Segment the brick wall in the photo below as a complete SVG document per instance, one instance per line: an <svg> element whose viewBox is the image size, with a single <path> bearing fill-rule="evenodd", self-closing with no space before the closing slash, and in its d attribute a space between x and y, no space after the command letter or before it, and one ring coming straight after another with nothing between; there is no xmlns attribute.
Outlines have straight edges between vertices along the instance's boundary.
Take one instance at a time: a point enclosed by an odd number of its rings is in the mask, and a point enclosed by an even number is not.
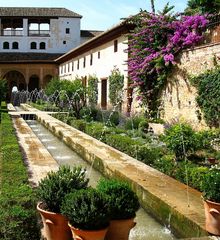
<svg viewBox="0 0 220 240"><path fill-rule="evenodd" d="M172 122L177 120L181 120L186 121L194 126L195 129L201 129L207 127L204 120L200 121L197 116L197 112L199 109L196 105L196 89L190 84L188 79L190 75L197 75L203 72L208 69L213 68L213 60L214 56L220 57L220 43L215 43L197 47L192 50L188 50L183 52L176 67L174 68L173 72L169 78L167 87L162 97L163 101L163 105L162 118L168 122Z"/></svg>

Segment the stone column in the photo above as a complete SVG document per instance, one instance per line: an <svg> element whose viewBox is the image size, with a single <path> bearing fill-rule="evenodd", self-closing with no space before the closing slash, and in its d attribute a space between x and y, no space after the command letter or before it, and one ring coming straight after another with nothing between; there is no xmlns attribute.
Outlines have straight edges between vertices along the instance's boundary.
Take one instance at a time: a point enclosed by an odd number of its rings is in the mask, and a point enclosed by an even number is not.
<svg viewBox="0 0 220 240"><path fill-rule="evenodd" d="M25 71L25 80L27 88L26 90L28 90L29 78L29 67L27 64Z"/></svg>
<svg viewBox="0 0 220 240"><path fill-rule="evenodd" d="M28 19L24 18L23 21L23 34L24 36L28 36Z"/></svg>

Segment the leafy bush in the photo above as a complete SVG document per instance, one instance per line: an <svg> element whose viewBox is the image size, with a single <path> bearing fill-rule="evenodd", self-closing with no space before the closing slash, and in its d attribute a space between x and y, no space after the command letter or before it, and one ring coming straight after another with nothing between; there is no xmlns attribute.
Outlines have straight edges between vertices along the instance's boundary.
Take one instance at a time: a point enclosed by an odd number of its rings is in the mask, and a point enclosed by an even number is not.
<svg viewBox="0 0 220 240"><path fill-rule="evenodd" d="M216 167L212 168L211 168L208 173L204 176L204 178L202 182L202 189L204 198L211 201L215 202L220 203L220 190L219 192L220 186L220 170Z"/></svg>
<svg viewBox="0 0 220 240"><path fill-rule="evenodd" d="M80 111L80 119L82 119L88 122L96 120L98 110L96 108L92 107L83 107Z"/></svg>
<svg viewBox="0 0 220 240"><path fill-rule="evenodd" d="M71 225L77 228L85 230L97 230L105 228L109 225L110 217L108 202L108 198L103 194L92 188L76 191L71 193L66 196L61 208L61 213L67 217Z"/></svg>
<svg viewBox="0 0 220 240"><path fill-rule="evenodd" d="M135 217L136 212L139 208L140 206L137 195L133 192L129 185L125 182L120 181L115 179L108 180L103 178L99 182L97 186L98 191L108 195L109 199L110 211L111 215L111 219L115 220L118 219L129 219Z"/></svg>
<svg viewBox="0 0 220 240"><path fill-rule="evenodd" d="M43 202L46 206L48 210L56 213L60 213L60 210L61 204L66 194L70 193L74 190L83 189L87 187L89 179L85 178L86 170L81 168L82 167L76 167L71 170L70 167L66 166L61 166L57 172L49 172L47 176L39 182L39 185L37 191L39 198L39 200Z"/></svg>
<svg viewBox="0 0 220 240"><path fill-rule="evenodd" d="M194 188L200 190L198 191L202 191L202 183L204 180L205 176L208 172L209 169L207 167L199 166L195 166L191 168L188 168L189 178L189 185Z"/></svg>
<svg viewBox="0 0 220 240"><path fill-rule="evenodd" d="M191 81L194 86L196 86L198 95L197 96L196 100L198 105L201 109L204 115L204 117L206 121L209 126L218 127L220 127L220 113L219 109L220 95L220 80L219 82L220 74L220 67L216 67L216 68L212 70L208 70L208 71L195 77L191 77Z"/></svg>
<svg viewBox="0 0 220 240"><path fill-rule="evenodd" d="M0 198L0 239L9 240L13 239L20 240L40 239L40 229L37 221L36 206L36 197L33 189L29 186L28 177L27 171L25 167L22 159L22 155L20 151L12 124L8 114L2 112L2 122L0 126L0 163L1 167L0 172L1 179L0 186L1 191Z"/></svg>
<svg viewBox="0 0 220 240"><path fill-rule="evenodd" d="M174 175L175 171L175 167L176 165L174 159L174 155L170 154L171 155L165 155L155 161L154 160L154 164L153 166L158 170L172 177L176 176Z"/></svg>
<svg viewBox="0 0 220 240"><path fill-rule="evenodd" d="M146 119L142 116L133 116L135 117L131 117L126 120L125 125L124 124L125 129L129 130L138 129L140 122L145 120Z"/></svg>
<svg viewBox="0 0 220 240"><path fill-rule="evenodd" d="M186 156L190 154L195 152L198 148L198 140L196 135L191 126L186 124L181 123L179 124L175 124L165 131L165 135L163 139L165 142L168 148L169 149L175 153L177 159L182 159Z"/></svg>
<svg viewBox="0 0 220 240"><path fill-rule="evenodd" d="M147 120L143 120L145 121L141 121L138 126L139 131L144 133L148 133L149 124Z"/></svg>
<svg viewBox="0 0 220 240"><path fill-rule="evenodd" d="M87 125L85 121L83 120L77 119L75 119L71 121L71 126L74 127L80 131L85 132L86 130L86 125Z"/></svg>
<svg viewBox="0 0 220 240"><path fill-rule="evenodd" d="M106 143L111 146L131 156L136 158L137 154L137 146L139 142L136 140L132 139L126 135L111 134L106 136Z"/></svg>
<svg viewBox="0 0 220 240"><path fill-rule="evenodd" d="M119 112L111 110L107 110L103 111L98 111L97 114L97 121L104 123L105 125L110 127L115 126L117 126L119 124L120 120L120 116Z"/></svg>

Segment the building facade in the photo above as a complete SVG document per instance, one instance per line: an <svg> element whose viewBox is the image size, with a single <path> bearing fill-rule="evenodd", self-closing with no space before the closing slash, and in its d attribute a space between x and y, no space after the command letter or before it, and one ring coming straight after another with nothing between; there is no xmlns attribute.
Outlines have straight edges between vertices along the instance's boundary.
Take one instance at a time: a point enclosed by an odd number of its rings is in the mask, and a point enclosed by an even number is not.
<svg viewBox="0 0 220 240"><path fill-rule="evenodd" d="M81 41L80 21L82 16L65 8L8 8L2 7L0 10L0 77L6 79L8 83L9 95L13 86L16 85L19 90L30 90L43 88L49 80L58 75L58 67L54 60L71 49L79 45Z"/></svg>
<svg viewBox="0 0 220 240"><path fill-rule="evenodd" d="M124 100L123 111L127 112L128 110L127 102L128 90L128 67L126 63L128 59L128 54L126 50L128 45L127 44L128 39L127 34L133 27L128 25L124 22L121 23L107 31L102 33L88 41L87 41L78 47L68 52L57 59L56 58L56 62L59 66L59 75L61 79L66 79L73 80L78 77L82 78L84 80L84 84L88 84L87 79L88 81L89 76L95 76L99 79L98 86L98 106L103 109L107 109L112 107L108 97L109 87L108 77L111 75L111 71L116 68L119 69L120 73L124 75Z"/></svg>

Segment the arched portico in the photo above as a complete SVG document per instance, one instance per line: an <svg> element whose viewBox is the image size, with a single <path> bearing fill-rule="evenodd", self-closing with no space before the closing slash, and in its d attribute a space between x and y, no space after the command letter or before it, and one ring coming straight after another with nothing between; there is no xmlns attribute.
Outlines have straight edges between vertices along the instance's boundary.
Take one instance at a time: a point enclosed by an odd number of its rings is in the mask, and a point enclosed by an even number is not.
<svg viewBox="0 0 220 240"><path fill-rule="evenodd" d="M17 86L17 87L19 91L26 90L27 86L26 84L24 75L21 72L14 70L10 71L9 71L3 76L4 77L2 78L7 80L8 89L7 98L8 101L11 97L11 93L13 86Z"/></svg>

